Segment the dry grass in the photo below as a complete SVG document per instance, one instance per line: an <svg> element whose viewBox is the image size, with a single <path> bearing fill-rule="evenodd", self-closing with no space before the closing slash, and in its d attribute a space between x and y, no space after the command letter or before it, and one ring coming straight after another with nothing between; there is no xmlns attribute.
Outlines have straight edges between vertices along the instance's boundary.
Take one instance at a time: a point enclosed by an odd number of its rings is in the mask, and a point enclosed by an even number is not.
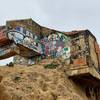
<svg viewBox="0 0 100 100"><path fill-rule="evenodd" d="M13 67L4 67L0 68L0 76L4 78L1 78L0 89L0 100L87 100L87 97L86 99L85 94L79 93L82 92L78 87L76 87L72 81L68 79L68 78L62 70L56 69L46 69L41 65L35 65L28 67L26 66L16 65Z"/></svg>

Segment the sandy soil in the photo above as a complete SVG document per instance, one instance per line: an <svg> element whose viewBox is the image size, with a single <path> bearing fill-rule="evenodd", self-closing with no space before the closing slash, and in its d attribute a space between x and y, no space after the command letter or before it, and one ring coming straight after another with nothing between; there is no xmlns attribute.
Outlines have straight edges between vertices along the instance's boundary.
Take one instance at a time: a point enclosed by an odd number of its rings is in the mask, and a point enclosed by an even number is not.
<svg viewBox="0 0 100 100"><path fill-rule="evenodd" d="M0 67L0 100L88 100L82 90L71 81L73 80L68 79L68 77L62 70L58 69L46 69L42 66L44 65L35 65L27 67L27 66L16 65L13 67Z"/></svg>

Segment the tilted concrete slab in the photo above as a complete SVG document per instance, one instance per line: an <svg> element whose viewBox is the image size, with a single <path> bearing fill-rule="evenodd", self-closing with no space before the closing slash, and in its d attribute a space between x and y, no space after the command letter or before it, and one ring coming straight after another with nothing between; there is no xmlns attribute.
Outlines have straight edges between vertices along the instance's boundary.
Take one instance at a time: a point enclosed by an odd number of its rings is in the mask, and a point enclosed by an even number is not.
<svg viewBox="0 0 100 100"><path fill-rule="evenodd" d="M18 46L13 43L4 47L2 47L2 49L0 51L0 60L5 59L20 53Z"/></svg>
<svg viewBox="0 0 100 100"><path fill-rule="evenodd" d="M100 75L94 67L82 66L82 67L70 69L66 70L66 74L70 77L71 77L82 76L80 75L84 76L88 74L89 74L98 79L100 79Z"/></svg>

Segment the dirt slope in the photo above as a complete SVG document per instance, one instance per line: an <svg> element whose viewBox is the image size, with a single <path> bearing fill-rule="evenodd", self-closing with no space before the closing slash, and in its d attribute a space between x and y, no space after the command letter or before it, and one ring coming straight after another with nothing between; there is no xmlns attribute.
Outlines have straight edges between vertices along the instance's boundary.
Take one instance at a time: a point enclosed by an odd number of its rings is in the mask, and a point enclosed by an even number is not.
<svg viewBox="0 0 100 100"><path fill-rule="evenodd" d="M0 81L1 79L0 86L0 100L88 100L82 90L77 86L70 80L68 78L62 70L58 69L46 69L41 65L35 65L28 67L26 66L16 65L13 67L6 67L0 68Z"/></svg>

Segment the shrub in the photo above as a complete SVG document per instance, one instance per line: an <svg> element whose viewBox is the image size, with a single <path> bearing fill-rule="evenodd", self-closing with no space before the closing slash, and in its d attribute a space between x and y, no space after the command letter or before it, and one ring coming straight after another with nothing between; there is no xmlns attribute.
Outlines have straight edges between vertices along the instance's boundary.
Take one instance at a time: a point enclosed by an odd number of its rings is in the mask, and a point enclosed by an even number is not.
<svg viewBox="0 0 100 100"><path fill-rule="evenodd" d="M45 68L54 69L58 67L59 65L60 64L50 63L52 64L48 64L43 67Z"/></svg>
<svg viewBox="0 0 100 100"><path fill-rule="evenodd" d="M6 65L9 67L13 67L14 65L13 61L12 63L11 61L10 63Z"/></svg>

